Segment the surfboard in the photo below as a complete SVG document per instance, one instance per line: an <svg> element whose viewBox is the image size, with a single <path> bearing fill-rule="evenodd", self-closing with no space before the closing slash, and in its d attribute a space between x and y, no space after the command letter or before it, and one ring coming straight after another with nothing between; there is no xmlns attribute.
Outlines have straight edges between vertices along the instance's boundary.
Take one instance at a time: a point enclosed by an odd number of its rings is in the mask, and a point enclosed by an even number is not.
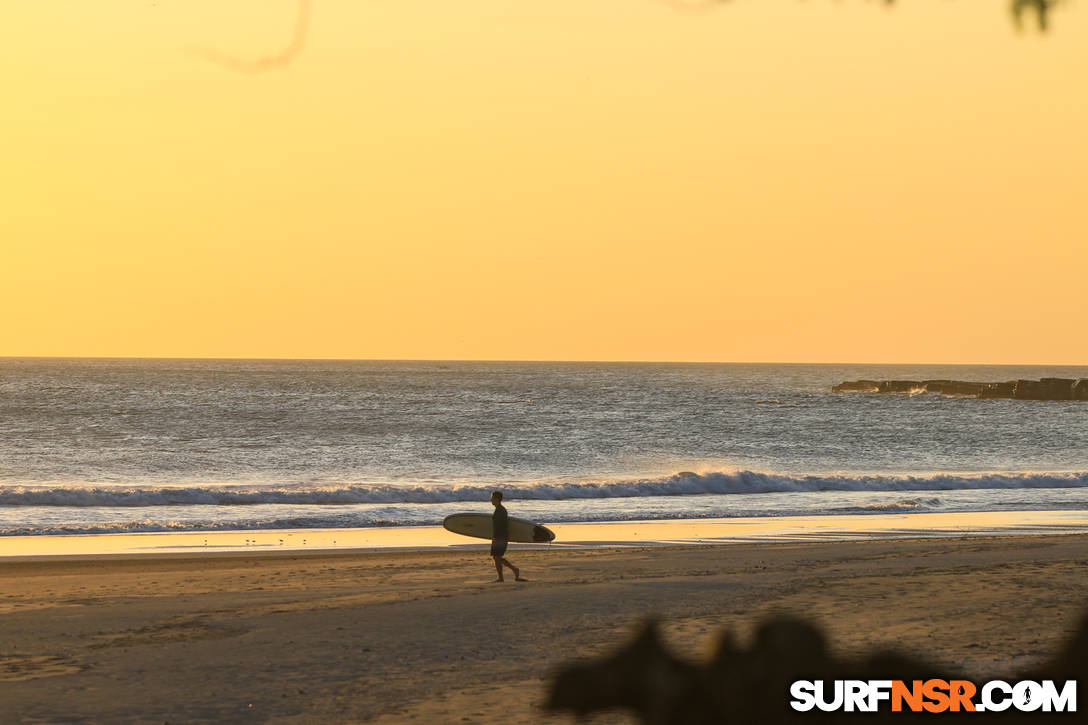
<svg viewBox="0 0 1088 725"><path fill-rule="evenodd" d="M458 513L446 517L443 522L444 528L454 533L476 538L492 539L492 515L480 513ZM534 543L545 543L553 541L556 535L550 529L526 520L513 517L508 517L509 542Z"/></svg>

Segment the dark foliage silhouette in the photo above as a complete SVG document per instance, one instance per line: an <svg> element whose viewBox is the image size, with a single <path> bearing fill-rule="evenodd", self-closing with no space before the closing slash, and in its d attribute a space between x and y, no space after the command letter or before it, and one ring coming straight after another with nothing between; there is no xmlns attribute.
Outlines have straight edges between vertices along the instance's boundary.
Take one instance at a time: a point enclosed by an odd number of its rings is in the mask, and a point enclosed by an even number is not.
<svg viewBox="0 0 1088 725"><path fill-rule="evenodd" d="M610 655L585 663L565 665L553 677L546 708L582 716L620 708L636 714L644 725L704 725L725 723L898 722L934 717L929 713L893 712L887 707L875 713L796 712L789 708L789 685L796 680L886 680L969 679L978 683L996 678L1010 683L1021 680L1088 680L1088 615L1060 653L1041 667L1013 672L998 672L969 677L895 651L881 651L857 660L832 657L821 629L800 619L779 616L761 624L750 647L739 646L730 632L723 633L711 661L699 665L675 656L663 645L656 621L648 622L635 638ZM986 713L985 722L1003 723L1026 722L1040 713L1024 713L1011 709L1002 713Z"/></svg>

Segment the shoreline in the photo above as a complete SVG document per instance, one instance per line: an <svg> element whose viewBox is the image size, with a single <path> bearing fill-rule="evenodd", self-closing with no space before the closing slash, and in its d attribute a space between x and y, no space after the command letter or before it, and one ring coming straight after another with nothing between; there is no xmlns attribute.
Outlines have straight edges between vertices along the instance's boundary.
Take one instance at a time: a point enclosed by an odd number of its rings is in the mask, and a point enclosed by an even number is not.
<svg viewBox="0 0 1088 725"><path fill-rule="evenodd" d="M751 543L798 543L808 541L833 542L995 536L1049 536L1088 533L1088 511L1074 510L987 512L863 514L704 519L687 519L555 524L549 525L558 536L552 544L512 544L514 551L717 545L721 546ZM0 537L0 561L31 558L128 556L133 557L236 554L259 556L265 554L311 552L444 551L471 551L487 549L488 542L452 534L438 525L344 529L290 529L178 532L151 532Z"/></svg>

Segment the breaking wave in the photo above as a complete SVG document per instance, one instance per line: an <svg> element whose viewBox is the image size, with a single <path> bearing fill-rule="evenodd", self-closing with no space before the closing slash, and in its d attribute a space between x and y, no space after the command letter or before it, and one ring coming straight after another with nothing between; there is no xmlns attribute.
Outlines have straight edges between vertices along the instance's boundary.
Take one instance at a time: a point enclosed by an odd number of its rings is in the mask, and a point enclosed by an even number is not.
<svg viewBox="0 0 1088 725"><path fill-rule="evenodd" d="M918 511L938 508L941 504L941 500L937 498L911 498L890 502L869 504L835 509L833 513L890 513Z"/></svg>
<svg viewBox="0 0 1088 725"><path fill-rule="evenodd" d="M565 500L675 496L836 491L883 492L892 491L938 491L942 490L1088 488L1088 472L1064 473L1007 473L908 475L789 475L744 471L700 473L685 472L665 477L628 480L501 484L508 497L526 500ZM0 506L112 507L290 505L418 504L486 501L496 485L461 485L439 484L413 485L377 484L325 485L302 484L265 486L198 486L160 487L79 485L71 486L0 486Z"/></svg>

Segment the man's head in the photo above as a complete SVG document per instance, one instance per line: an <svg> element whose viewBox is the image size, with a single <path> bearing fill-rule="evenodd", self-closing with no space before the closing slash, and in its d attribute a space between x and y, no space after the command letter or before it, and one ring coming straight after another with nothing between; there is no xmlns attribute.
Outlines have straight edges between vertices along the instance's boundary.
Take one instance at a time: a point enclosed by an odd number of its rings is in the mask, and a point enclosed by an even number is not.
<svg viewBox="0 0 1088 725"><path fill-rule="evenodd" d="M502 491L493 491L490 498L490 502L495 506L497 506L501 504L503 497Z"/></svg>

